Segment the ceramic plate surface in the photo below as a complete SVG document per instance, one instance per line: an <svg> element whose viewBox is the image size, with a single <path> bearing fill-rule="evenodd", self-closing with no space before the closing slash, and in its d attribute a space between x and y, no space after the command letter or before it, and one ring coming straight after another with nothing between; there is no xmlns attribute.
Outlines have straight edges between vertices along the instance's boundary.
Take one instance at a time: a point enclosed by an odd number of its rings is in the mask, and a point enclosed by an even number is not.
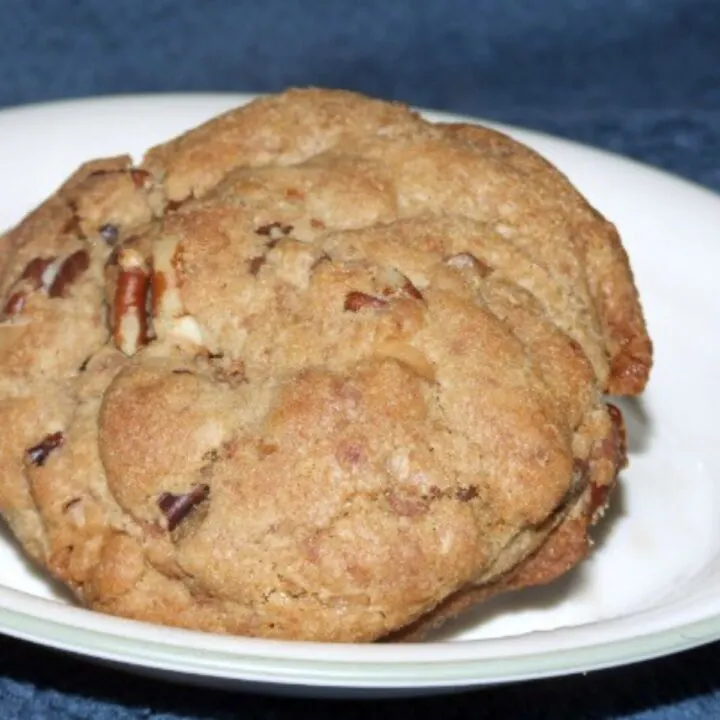
<svg viewBox="0 0 720 720"><path fill-rule="evenodd" d="M716 288L720 261L720 198L707 190L616 156L517 128L500 128L544 154L570 177L591 202L618 225L633 265L656 350L656 363L648 392L641 401L621 403L628 424L631 461L592 558L555 585L491 601L425 643L409 645L335 645L223 637L167 628L104 616L74 606L24 561L6 530L0 530L0 632L132 668L199 683L316 695L419 693L565 674L634 662L720 639L720 451L715 414L720 406L720 295ZM170 95L103 99L13 109L0 113L0 228L13 225L87 158L131 151L137 159L146 148L248 99L237 95Z"/></svg>

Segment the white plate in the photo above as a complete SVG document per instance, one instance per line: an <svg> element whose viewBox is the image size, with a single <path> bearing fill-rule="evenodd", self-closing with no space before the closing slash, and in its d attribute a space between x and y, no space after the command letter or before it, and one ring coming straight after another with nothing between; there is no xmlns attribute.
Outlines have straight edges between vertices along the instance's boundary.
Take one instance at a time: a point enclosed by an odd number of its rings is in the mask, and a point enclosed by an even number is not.
<svg viewBox="0 0 720 720"><path fill-rule="evenodd" d="M0 632L135 668L203 683L247 687L247 682L278 691L329 695L427 692L569 673L633 662L720 639L720 450L715 412L720 406L720 293L715 291L720 264L720 199L708 191L624 159L531 132L511 128L507 131L540 151L565 171L593 203L618 224L633 263L656 347L656 365L649 390L641 403L625 403L630 435L631 467L623 476L623 490L601 538L601 552L557 585L492 601L430 642L412 645L333 645L222 637L167 628L100 615L73 606L25 563L7 533L0 537ZM138 156L148 146L249 98L242 96L193 95L118 98L46 105L0 112L0 227L11 225L59 184L75 166L88 157L131 151Z"/></svg>

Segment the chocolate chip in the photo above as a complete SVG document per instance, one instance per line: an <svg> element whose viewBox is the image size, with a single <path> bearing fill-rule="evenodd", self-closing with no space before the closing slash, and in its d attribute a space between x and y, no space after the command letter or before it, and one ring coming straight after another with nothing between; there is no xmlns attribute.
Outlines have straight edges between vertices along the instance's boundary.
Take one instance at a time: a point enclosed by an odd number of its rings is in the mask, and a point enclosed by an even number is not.
<svg viewBox="0 0 720 720"><path fill-rule="evenodd" d="M208 485L196 485L187 493L179 495L167 492L162 493L157 500L158 506L166 517L168 530L173 531L190 513L194 508L205 500L209 495L210 489Z"/></svg>
<svg viewBox="0 0 720 720"><path fill-rule="evenodd" d="M98 231L106 243L111 246L115 245L118 239L119 234L119 230L117 226L109 223L107 223L99 227Z"/></svg>
<svg viewBox="0 0 720 720"><path fill-rule="evenodd" d="M362 309L368 307L378 309L385 307L388 303L383 299L358 291L351 291L346 296L344 304L344 310L356 313Z"/></svg>
<svg viewBox="0 0 720 720"><path fill-rule="evenodd" d="M39 467L44 465L51 452L60 447L64 443L65 437L62 432L55 432L46 436L41 442L27 450L26 455L29 462L34 466Z"/></svg>

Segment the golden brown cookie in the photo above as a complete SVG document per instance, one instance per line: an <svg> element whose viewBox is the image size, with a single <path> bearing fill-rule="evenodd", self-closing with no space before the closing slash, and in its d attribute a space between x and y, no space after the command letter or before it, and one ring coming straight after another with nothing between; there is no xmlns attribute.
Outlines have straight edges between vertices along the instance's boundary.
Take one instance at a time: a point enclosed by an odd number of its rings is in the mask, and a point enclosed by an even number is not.
<svg viewBox="0 0 720 720"><path fill-rule="evenodd" d="M94 610L217 633L344 642L413 637L492 593L551 580L587 553L589 525L600 516L625 455L622 419L602 395L642 392L651 364L651 348L626 255L615 231L549 163L515 141L482 127L429 124L406 108L345 92L310 89L259 99L148 152L139 168L123 157L91 161L1 240L0 411L6 430L0 438L0 511L27 551Z"/></svg>

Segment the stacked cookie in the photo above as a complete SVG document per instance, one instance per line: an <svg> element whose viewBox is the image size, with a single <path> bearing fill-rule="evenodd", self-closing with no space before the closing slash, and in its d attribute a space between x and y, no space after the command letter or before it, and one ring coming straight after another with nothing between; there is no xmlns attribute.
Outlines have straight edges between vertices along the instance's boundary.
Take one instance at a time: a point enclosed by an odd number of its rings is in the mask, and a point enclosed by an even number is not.
<svg viewBox="0 0 720 720"><path fill-rule="evenodd" d="M28 553L96 611L207 631L279 638L354 642L417 637L466 607L500 591L551 581L581 560L589 550L588 529L601 515L626 455L622 417L603 397L641 393L651 365L651 347L629 265L616 232L548 162L502 134L476 126L431 124L403 107L340 91L294 90L239 108L148 152L138 168L126 157L90 161L4 238L0 246L3 316L0 326L1 512Z"/></svg>

